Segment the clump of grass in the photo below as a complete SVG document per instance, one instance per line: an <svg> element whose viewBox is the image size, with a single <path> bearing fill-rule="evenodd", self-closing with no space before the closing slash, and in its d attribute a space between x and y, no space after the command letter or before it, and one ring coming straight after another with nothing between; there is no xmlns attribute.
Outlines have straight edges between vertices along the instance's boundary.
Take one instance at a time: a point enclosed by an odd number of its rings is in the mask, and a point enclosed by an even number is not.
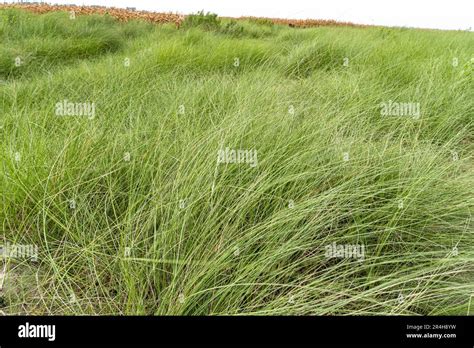
<svg viewBox="0 0 474 348"><path fill-rule="evenodd" d="M251 38L263 38L271 36L275 34L276 30L274 26L270 26L266 24L259 24L258 22L249 20L229 20L224 26L223 24L220 32L225 35L236 38L240 38L244 37Z"/></svg>
<svg viewBox="0 0 474 348"><path fill-rule="evenodd" d="M326 71L338 68L342 66L343 58L347 56L343 50L332 44L318 42L313 44L300 47L293 49L289 52L285 66L284 71L287 76L298 78L307 78L314 72L318 70Z"/></svg>
<svg viewBox="0 0 474 348"><path fill-rule="evenodd" d="M220 29L221 23L218 18L217 14L209 12L206 13L202 10L194 14L188 15L182 23L182 27L186 29L193 28L200 28L204 30L211 31Z"/></svg>
<svg viewBox="0 0 474 348"><path fill-rule="evenodd" d="M45 70L78 60L96 57L121 50L124 46L124 40L143 35L151 30L151 25L147 23L134 21L125 25L108 16L93 15L89 16L82 16L72 19L68 13L48 13L40 16L16 9L1 9L0 14L4 19L1 25L0 35L4 44L0 49L0 77L6 79L32 75L41 70Z"/></svg>
<svg viewBox="0 0 474 348"><path fill-rule="evenodd" d="M234 38L250 37L251 38L259 38L271 35L274 33L274 27L272 22L270 26L267 21L263 20L259 22L258 20L230 20L226 19L222 20L218 18L216 14L210 13L205 13L201 11L196 14L193 14L186 17L182 24L183 29L187 29L198 28L204 30L222 34Z"/></svg>
<svg viewBox="0 0 474 348"><path fill-rule="evenodd" d="M235 37L240 37L244 36L244 27L236 21L235 20L231 20L222 28L221 32L228 35Z"/></svg>
<svg viewBox="0 0 474 348"><path fill-rule="evenodd" d="M275 25L271 19L267 18L249 18L247 19L250 23L254 23L258 25L270 27L274 27Z"/></svg>

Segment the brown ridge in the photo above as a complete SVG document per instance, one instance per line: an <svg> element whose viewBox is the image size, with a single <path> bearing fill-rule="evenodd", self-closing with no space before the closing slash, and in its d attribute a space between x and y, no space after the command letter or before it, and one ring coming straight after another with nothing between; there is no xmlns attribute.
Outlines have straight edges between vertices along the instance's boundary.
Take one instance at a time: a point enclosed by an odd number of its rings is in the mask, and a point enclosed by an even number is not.
<svg viewBox="0 0 474 348"><path fill-rule="evenodd" d="M170 13L161 13L142 11L137 11L112 7L92 6L62 5L36 4L20 4L0 4L0 8L21 8L32 12L41 14L54 11L61 11L74 12L75 15L83 15L98 14L103 15L107 14L115 18L120 21L127 21L135 19L141 19L155 23L174 23L179 26L180 23L184 20L184 16Z"/></svg>
<svg viewBox="0 0 474 348"><path fill-rule="evenodd" d="M179 27L186 16L172 13L164 13L144 11L137 11L130 9L117 8L113 7L93 6L63 5L54 5L35 3L18 3L14 4L0 4L0 8L21 8L32 12L41 14L54 11L61 11L74 12L75 15L81 15L98 14L103 15L107 14L115 18L120 21L127 21L135 19L140 19L155 23L174 23ZM222 18L242 20L248 19L269 21L275 24L286 25L292 27L300 27L339 26L364 27L368 26L346 22L340 22L333 20L307 19L303 20L295 19L271 18L263 17L241 17L237 18L229 17L222 17Z"/></svg>

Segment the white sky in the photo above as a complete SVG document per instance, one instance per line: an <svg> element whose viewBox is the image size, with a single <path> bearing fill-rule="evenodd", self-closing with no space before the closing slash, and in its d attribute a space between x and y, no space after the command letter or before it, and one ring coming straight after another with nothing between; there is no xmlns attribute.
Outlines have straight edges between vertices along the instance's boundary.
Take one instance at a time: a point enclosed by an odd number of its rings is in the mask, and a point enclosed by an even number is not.
<svg viewBox="0 0 474 348"><path fill-rule="evenodd" d="M162 12L176 12L184 14L194 13L202 9L216 13L222 16L231 16L235 17L248 15L257 16L304 19L308 18L319 19L333 19L341 21L350 21L356 23L429 28L446 29L474 29L474 0L155 0L62 0L52 0L53 3L85 5L94 5L124 7L134 7L138 9Z"/></svg>

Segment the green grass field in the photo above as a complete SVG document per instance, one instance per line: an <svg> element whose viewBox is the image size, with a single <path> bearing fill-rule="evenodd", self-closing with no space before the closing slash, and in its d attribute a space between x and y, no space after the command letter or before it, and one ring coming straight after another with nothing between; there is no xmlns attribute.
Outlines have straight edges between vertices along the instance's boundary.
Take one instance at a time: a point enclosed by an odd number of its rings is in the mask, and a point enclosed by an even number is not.
<svg viewBox="0 0 474 348"><path fill-rule="evenodd" d="M473 146L474 123L473 32L377 28L325 27L300 29L278 26L264 21L188 20L179 29L170 24L154 25L143 22L120 23L109 17L79 16L72 21L67 13L34 14L0 9L0 244L37 247L37 261L18 254L4 258L0 310L6 314L241 315L410 315L474 314L474 224L471 219L474 205ZM358 254L347 254L327 255L330 245L357 246Z"/></svg>

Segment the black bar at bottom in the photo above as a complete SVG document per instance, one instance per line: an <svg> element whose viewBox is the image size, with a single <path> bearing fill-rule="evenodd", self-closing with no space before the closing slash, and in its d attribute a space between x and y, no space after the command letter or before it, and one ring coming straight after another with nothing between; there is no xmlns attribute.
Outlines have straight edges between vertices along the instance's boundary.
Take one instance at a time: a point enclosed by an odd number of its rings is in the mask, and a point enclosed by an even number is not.
<svg viewBox="0 0 474 348"><path fill-rule="evenodd" d="M387 346L430 346L446 345L452 347L474 347L474 317L400 317L396 316L384 317L243 317L110 317L106 316L94 317L67 317L63 316L35 317L8 316L0 318L0 348L31 345L36 346L126 345L137 346L154 343L160 346L177 345L252 345L273 344L292 346L299 345L317 345L364 346L368 345Z"/></svg>

